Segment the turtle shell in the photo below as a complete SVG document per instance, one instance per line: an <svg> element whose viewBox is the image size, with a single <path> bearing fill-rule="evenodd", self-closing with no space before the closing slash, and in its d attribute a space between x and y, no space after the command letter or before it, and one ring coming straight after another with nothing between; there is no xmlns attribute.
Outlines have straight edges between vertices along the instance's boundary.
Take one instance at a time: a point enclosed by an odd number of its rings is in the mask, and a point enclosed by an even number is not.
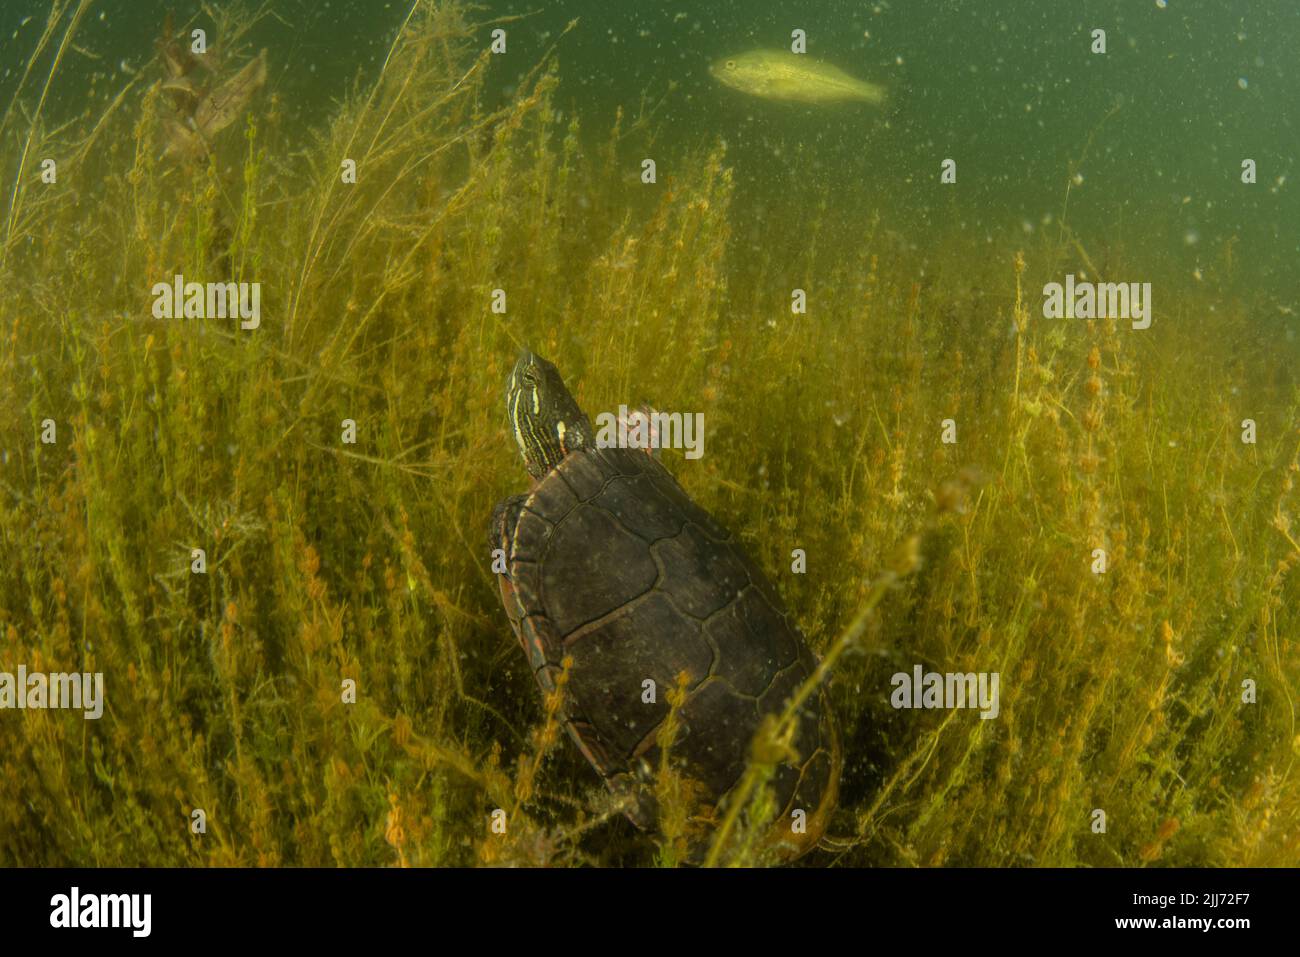
<svg viewBox="0 0 1300 957"><path fill-rule="evenodd" d="M571 659L563 700L567 729L585 756L613 789L633 797L629 816L642 827L653 826L655 810L648 778L660 759L657 738L670 709L666 695L684 671L688 681L670 757L702 800L705 818L712 816L745 769L751 743L764 715L779 713L817 663L770 583L730 534L693 501L657 461L637 450L611 448L574 451L539 482L529 496L509 502L501 531L508 572L499 579L504 605L543 691L552 691L566 657ZM788 855L801 853L817 841L835 804L840 764L839 742L831 711L820 692L808 697L792 747L798 756L778 765L770 784L780 811L771 837ZM803 809L805 829L796 834L790 825L797 809Z"/></svg>

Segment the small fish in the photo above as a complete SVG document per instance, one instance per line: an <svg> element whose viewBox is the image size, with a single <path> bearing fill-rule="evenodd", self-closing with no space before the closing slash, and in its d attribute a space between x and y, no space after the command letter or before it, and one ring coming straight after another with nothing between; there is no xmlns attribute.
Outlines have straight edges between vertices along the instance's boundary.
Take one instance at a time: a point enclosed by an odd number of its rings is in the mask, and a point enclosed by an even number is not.
<svg viewBox="0 0 1300 957"><path fill-rule="evenodd" d="M200 98L204 95L202 91L189 76L168 76L161 83L161 89L169 95L176 110L182 113L192 113Z"/></svg>
<svg viewBox="0 0 1300 957"><path fill-rule="evenodd" d="M241 116L258 90L264 85L267 75L266 49L263 49L239 71L216 88L209 91L197 86L186 75L169 77L160 82L161 88L172 96L176 111L163 119L163 131L167 146L164 154L189 159L199 158L207 152L213 138Z"/></svg>
<svg viewBox="0 0 1300 957"><path fill-rule="evenodd" d="M723 84L748 94L769 99L815 104L856 101L882 105L885 99L885 88L852 77L836 67L810 57L781 50L758 49L716 61L710 68L711 74Z"/></svg>
<svg viewBox="0 0 1300 957"><path fill-rule="evenodd" d="M267 77L266 50L263 49L236 74L206 96L197 106L194 116L195 126L204 137L209 138L227 127L240 116L256 92L265 82Z"/></svg>

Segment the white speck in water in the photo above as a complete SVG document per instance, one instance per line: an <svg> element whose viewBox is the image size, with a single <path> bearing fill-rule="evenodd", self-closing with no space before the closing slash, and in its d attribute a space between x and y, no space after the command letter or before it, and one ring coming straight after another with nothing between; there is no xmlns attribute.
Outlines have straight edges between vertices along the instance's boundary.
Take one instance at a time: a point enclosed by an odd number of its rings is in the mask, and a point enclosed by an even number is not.
<svg viewBox="0 0 1300 957"><path fill-rule="evenodd" d="M1243 76L1238 78L1237 83L1238 88L1245 91L1248 87L1248 83L1247 78Z"/></svg>

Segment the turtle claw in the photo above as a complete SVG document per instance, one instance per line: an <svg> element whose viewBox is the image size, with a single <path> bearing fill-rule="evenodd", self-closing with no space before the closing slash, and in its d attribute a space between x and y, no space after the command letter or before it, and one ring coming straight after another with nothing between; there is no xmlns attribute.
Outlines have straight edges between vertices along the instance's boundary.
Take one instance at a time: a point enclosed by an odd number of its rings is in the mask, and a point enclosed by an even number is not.
<svg viewBox="0 0 1300 957"><path fill-rule="evenodd" d="M507 560L509 557L509 547L514 535L514 530L527 495L514 495L500 502L495 506L488 532L489 550L500 548L505 549Z"/></svg>
<svg viewBox="0 0 1300 957"><path fill-rule="evenodd" d="M657 410L645 403L633 410L621 409L618 417L619 435L639 435L644 429L648 434L646 445L630 442L629 446L643 451L657 462L661 459L660 436L656 418Z"/></svg>

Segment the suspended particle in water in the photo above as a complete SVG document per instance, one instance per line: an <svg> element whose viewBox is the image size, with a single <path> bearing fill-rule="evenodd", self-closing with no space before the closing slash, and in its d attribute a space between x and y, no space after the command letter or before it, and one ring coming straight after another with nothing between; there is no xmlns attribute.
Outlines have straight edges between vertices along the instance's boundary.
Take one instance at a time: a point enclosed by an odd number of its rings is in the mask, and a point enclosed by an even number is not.
<svg viewBox="0 0 1300 957"><path fill-rule="evenodd" d="M1246 77L1243 76L1238 78L1237 83L1238 88L1245 91L1248 87L1248 81Z"/></svg>
<svg viewBox="0 0 1300 957"><path fill-rule="evenodd" d="M1163 10L1167 8L1167 0L1155 0L1155 4L1158 8Z"/></svg>
<svg viewBox="0 0 1300 957"><path fill-rule="evenodd" d="M1084 181L1084 176L1080 173L1075 173L1073 177L1072 176L1072 181L1075 186L1080 186Z"/></svg>

